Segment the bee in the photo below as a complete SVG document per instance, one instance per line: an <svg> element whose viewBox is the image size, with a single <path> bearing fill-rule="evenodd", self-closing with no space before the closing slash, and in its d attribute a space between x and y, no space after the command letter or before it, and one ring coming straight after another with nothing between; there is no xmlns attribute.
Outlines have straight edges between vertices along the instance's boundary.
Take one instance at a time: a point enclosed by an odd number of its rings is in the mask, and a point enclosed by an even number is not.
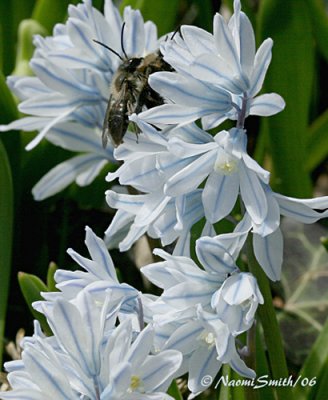
<svg viewBox="0 0 328 400"><path fill-rule="evenodd" d="M123 23L121 35L121 46L124 57L114 50L99 41L93 40L97 43L105 47L119 57L123 61L114 74L110 88L110 94L103 125L102 138L102 144L105 149L110 138L115 148L122 143L129 124L129 115L141 112L144 107L151 108L163 104L164 100L159 94L152 89L148 83L148 78L152 73L162 71L173 71L172 67L164 61L163 57L159 50L144 57L135 57L129 58L126 53L123 46L123 37L124 25ZM138 129L136 133L138 136Z"/></svg>

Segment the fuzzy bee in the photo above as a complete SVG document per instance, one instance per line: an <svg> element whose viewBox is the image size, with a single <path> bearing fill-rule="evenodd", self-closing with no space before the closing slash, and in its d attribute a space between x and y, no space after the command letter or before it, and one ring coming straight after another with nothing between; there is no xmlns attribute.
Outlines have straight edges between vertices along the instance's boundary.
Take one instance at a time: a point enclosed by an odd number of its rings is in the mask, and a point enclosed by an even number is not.
<svg viewBox="0 0 328 400"><path fill-rule="evenodd" d="M127 130L129 123L129 115L141 112L144 106L150 108L163 104L163 98L148 85L148 78L152 73L160 71L172 71L171 66L165 62L162 55L159 50L144 57L138 57L129 58L126 54L123 47L123 37L121 41L124 58L115 51L104 44L95 40L95 42L105 47L119 57L123 61L114 75L110 88L110 95L103 126L102 139L103 146L105 149L109 137L115 148L123 142L123 138ZM124 24L122 30L122 37L123 35Z"/></svg>

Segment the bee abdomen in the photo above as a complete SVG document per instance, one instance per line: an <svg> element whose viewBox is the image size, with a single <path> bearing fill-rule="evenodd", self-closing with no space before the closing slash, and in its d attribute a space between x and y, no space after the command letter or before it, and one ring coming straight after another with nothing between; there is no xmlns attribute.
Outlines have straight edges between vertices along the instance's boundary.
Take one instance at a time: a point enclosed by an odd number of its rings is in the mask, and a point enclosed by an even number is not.
<svg viewBox="0 0 328 400"><path fill-rule="evenodd" d="M108 132L110 135L115 146L116 147L121 144L124 135L128 127L129 121L127 117L127 110L123 103L119 103L118 107L112 107L109 113L107 122L108 126Z"/></svg>

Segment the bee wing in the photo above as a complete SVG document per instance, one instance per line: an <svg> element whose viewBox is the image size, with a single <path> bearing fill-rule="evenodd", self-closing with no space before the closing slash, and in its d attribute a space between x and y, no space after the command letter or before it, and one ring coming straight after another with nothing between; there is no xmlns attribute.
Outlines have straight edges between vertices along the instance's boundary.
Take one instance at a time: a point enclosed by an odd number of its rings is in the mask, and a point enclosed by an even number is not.
<svg viewBox="0 0 328 400"><path fill-rule="evenodd" d="M120 127L113 125L113 118L116 122L118 114L122 116L119 120L126 118L124 109L126 102L126 98L128 91L128 87L126 81L122 85L121 90L115 94L111 94L106 110L103 127L102 136L102 143L104 148L106 147L109 138L116 148L120 143L121 137L126 132L122 133Z"/></svg>
<svg viewBox="0 0 328 400"><path fill-rule="evenodd" d="M105 119L103 135L107 134L105 140L107 140L109 137L115 148L122 143L123 137L127 129L128 123L128 105L132 100L133 95L130 93L128 81L124 81L120 89L116 94L112 94L111 101L108 106Z"/></svg>
<svg viewBox="0 0 328 400"><path fill-rule="evenodd" d="M102 143L104 150L106 147L108 142L109 132L108 121L112 104L112 96L111 94L106 109L105 116L103 125L102 136Z"/></svg>

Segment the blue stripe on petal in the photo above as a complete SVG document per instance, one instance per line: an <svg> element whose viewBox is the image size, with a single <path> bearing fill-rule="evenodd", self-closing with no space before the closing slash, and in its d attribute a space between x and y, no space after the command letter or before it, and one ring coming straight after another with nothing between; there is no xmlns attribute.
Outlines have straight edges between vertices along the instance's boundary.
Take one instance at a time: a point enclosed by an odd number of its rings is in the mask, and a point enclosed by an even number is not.
<svg viewBox="0 0 328 400"><path fill-rule="evenodd" d="M92 230L88 227L86 227L86 241L89 251L91 255L98 263L101 262L101 267L105 268L106 271L109 277L116 281L117 279L116 272L109 254L105 246L103 241L94 234ZM91 244L92 250L88 245ZM92 251L96 249L96 252Z"/></svg>
<svg viewBox="0 0 328 400"><path fill-rule="evenodd" d="M44 375L44 379L50 383L51 383L52 388L56 390L57 394L58 395L62 396L63 400L67 398L67 394L62 386L62 382L58 381L57 376L53 375L52 371L47 370L44 366L41 360L34 355L29 352L28 356L34 364L38 367L38 371Z"/></svg>
<svg viewBox="0 0 328 400"><path fill-rule="evenodd" d="M40 200L45 198L51 195L56 193L73 182L76 176L73 173L75 170L75 174L84 167L88 165L102 159L98 156L89 155L85 156L78 156L72 159L67 162L64 162L58 165L49 172L33 187L32 192L36 200ZM67 182L66 180L64 186L59 183L66 177L68 173L72 173L72 178ZM51 180L49 180L50 173L51 175L52 173ZM61 170L58 174L55 172ZM69 165L71 160L72 164L73 165Z"/></svg>
<svg viewBox="0 0 328 400"><path fill-rule="evenodd" d="M55 335L57 335L59 339L66 337L66 341L62 341L63 347L69 344L74 346L74 348L68 348L67 350L72 358L80 365L83 370L87 375L92 376L93 372L90 368L91 367L88 359L86 355L86 348L85 350L86 343L81 343L79 339L83 334L84 332L77 335L77 330L82 328L75 326L72 317L72 307L74 307L73 313L81 320L81 317L76 308L65 302L59 301L56 305L57 311L60 315L58 316L65 325L63 326L54 326L52 323L52 328L55 329ZM68 306L70 309L68 312Z"/></svg>

